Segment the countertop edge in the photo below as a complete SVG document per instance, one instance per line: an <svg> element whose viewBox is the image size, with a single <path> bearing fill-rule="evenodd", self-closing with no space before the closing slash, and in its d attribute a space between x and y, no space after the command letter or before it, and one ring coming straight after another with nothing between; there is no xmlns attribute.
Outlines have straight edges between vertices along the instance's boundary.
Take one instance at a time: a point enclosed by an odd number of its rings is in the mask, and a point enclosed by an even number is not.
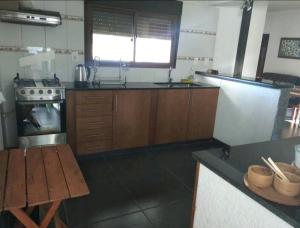
<svg viewBox="0 0 300 228"><path fill-rule="evenodd" d="M208 84L204 83L198 83L196 82L192 84L197 84L202 86L181 87L170 87L161 85L157 85L151 82L143 83L135 82L137 83L127 83L126 86L118 85L105 85L101 87L97 86L93 87L90 85L87 87L76 87L73 82L62 82L62 84L68 92L68 90L81 91L86 91L107 90L150 90L171 89L220 89L220 87L218 86Z"/></svg>
<svg viewBox="0 0 300 228"><path fill-rule="evenodd" d="M219 75L209 74L204 72L198 71L196 71L195 74L199 75L197 76L202 76L215 78L227 80L246 84L269 88L276 89L284 89L293 88L293 85L291 84L278 84L274 83L272 84L264 82L254 81L253 79L253 81L245 79L236 78L224 75Z"/></svg>
<svg viewBox="0 0 300 228"><path fill-rule="evenodd" d="M214 155L210 154L210 151L215 150L223 150L219 148L220 149L215 149L193 152L192 156L196 161L205 166L213 172L235 187L243 193L249 197L254 200L280 218L289 224L296 227L300 227L300 223L299 223L289 216L285 214L279 209L274 206L275 203L268 201L257 195L248 189L244 184L243 179L244 175L237 169L226 163L226 161L221 159L216 158ZM231 173L232 171L236 177L242 181L237 182L233 178L226 174L222 169L230 169ZM214 161L218 166L210 164L210 159L214 159Z"/></svg>

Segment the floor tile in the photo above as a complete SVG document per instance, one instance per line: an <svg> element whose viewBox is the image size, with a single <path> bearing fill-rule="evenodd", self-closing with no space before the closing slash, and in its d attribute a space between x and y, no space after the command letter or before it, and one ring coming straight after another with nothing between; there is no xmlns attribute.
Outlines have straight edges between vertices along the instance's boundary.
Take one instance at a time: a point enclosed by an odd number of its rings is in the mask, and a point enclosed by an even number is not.
<svg viewBox="0 0 300 228"><path fill-rule="evenodd" d="M162 170L159 173L157 170L157 175L154 173L146 175L138 180L130 181L132 180L123 180L125 185L129 190L138 204L140 208L144 209L158 206L175 202L181 199L188 197L191 193L185 186L178 181L170 174L166 171Z"/></svg>
<svg viewBox="0 0 300 228"><path fill-rule="evenodd" d="M142 212L137 212L139 213L135 213L127 215L113 219L104 221L99 223L91 224L90 224L86 226L82 226L82 228L129 228L149 228L153 227L152 225Z"/></svg>
<svg viewBox="0 0 300 228"><path fill-rule="evenodd" d="M130 194L120 185L116 182L110 182L96 182L89 185L90 191L90 195L76 199L71 199L66 202L66 209L68 214L69 226L71 227L79 225L82 225L87 222L91 223L94 222L98 222L103 220L139 211L139 209L137 205Z"/></svg>
<svg viewBox="0 0 300 228"><path fill-rule="evenodd" d="M191 215L192 201L190 197L189 199L188 199L171 204L164 206L150 209L143 211L150 220L155 227L160 228L186 228L190 227Z"/></svg>

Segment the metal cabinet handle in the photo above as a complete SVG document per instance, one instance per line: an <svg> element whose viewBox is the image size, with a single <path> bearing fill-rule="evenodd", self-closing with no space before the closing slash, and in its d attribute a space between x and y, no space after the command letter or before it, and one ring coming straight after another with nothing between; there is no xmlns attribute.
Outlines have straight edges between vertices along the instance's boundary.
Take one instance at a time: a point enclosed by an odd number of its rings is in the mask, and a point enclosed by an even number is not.
<svg viewBox="0 0 300 228"><path fill-rule="evenodd" d="M118 98L116 94L115 96L115 112L117 112L118 108Z"/></svg>

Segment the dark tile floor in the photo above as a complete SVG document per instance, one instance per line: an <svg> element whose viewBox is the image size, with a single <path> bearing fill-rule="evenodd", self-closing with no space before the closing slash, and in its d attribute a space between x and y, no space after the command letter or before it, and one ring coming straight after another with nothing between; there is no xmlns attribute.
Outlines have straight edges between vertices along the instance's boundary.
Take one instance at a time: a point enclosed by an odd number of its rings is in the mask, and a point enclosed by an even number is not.
<svg viewBox="0 0 300 228"><path fill-rule="evenodd" d="M194 179L195 163L191 156L191 152L206 148L220 146L220 144L214 141L189 144L172 145L128 151L124 153L113 153L99 157L90 157L79 161L80 166L85 176L91 192L89 196L76 199L68 200L64 205L67 223L70 227L109 228L160 227L167 228L189 228L192 204L192 192Z"/></svg>

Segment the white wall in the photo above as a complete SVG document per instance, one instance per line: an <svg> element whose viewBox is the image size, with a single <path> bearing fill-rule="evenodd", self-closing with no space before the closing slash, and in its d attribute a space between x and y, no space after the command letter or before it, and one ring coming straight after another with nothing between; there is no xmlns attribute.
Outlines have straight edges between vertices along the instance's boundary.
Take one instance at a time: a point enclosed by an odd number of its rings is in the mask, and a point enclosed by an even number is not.
<svg viewBox="0 0 300 228"><path fill-rule="evenodd" d="M216 116L214 131L213 137L231 146L242 145L252 143L267 141L271 140L277 120L276 118L278 109L278 105L281 93L281 89L275 89L251 85L243 83L201 76L197 76L197 81L216 85L220 87Z"/></svg>
<svg viewBox="0 0 300 228"><path fill-rule="evenodd" d="M3 107L4 111L3 115L7 146L11 147L16 145L16 122L14 102L13 78L18 71L22 77L32 77L33 73L48 76L55 72L64 81L73 81L73 72L75 65L84 61L84 26L83 15L84 13L83 0L75 1L50 1L31 1L34 8L39 9L58 11L63 15L71 16L75 16L77 20L63 19L62 25L55 27L49 27L11 24L0 22L0 80L1 88L7 100ZM213 58L215 42L215 34L217 26L218 12L216 8L207 6L207 2L184 1L183 6L181 29L190 30L195 30L191 32L181 32L179 41L177 67L172 74L176 81L189 75L193 62L193 58L206 57ZM36 66L34 68L20 68L17 61L22 57L29 55L28 51L23 50L28 47L50 48L63 51L65 54L56 54L56 57L50 68ZM137 68L128 70L128 81L167 81L168 69L154 69ZM118 68L100 68L98 72L98 76L113 77L118 74ZM77 51L80 53L78 61L72 61L71 55L71 51ZM213 34L204 34L200 31L207 31ZM200 66L204 62L199 62Z"/></svg>
<svg viewBox="0 0 300 228"><path fill-rule="evenodd" d="M242 15L242 10L238 6L234 7L219 7L219 16L216 39L213 68L218 70L222 74L229 75L233 75L235 63L238 44L241 23Z"/></svg>
<svg viewBox="0 0 300 228"><path fill-rule="evenodd" d="M246 49L244 62L243 67L242 75L248 77L255 78L256 74L261 45L262 37L264 32L264 28L266 17L268 5L268 1L254 1L251 17L248 36Z"/></svg>
<svg viewBox="0 0 300 228"><path fill-rule="evenodd" d="M226 228L264 228L268 227L277 228L289 228L293 227L267 209L216 174L201 164L198 180L197 195L193 228L215 228L219 227Z"/></svg>
<svg viewBox="0 0 300 228"><path fill-rule="evenodd" d="M269 33L270 35L269 43L267 53L265 65L264 72L271 72L296 75L300 77L300 60L290 59L278 58L278 53L280 41L281 37L300 37L300 31L299 27L300 19L300 8L295 10L277 11L272 12L268 12L267 17L265 29L265 33Z"/></svg>

